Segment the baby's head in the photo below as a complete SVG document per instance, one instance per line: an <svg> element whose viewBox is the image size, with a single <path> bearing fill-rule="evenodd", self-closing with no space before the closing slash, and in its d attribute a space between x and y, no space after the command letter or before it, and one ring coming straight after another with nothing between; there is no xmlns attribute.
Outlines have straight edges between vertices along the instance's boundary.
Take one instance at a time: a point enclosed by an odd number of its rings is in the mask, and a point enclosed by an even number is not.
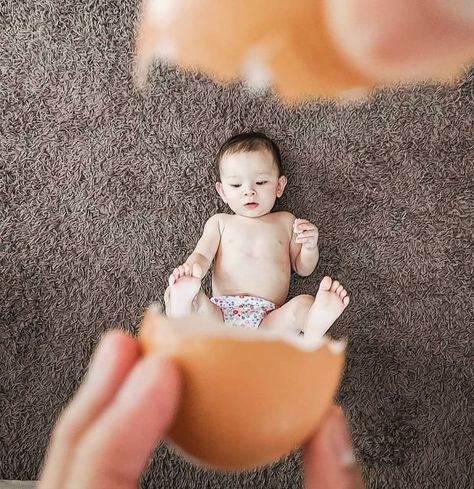
<svg viewBox="0 0 474 489"><path fill-rule="evenodd" d="M271 212L277 198L282 195L287 182L287 178L283 175L280 152L277 146L272 140L262 133L250 132L236 135L225 142L219 150L216 160L216 168L219 180L216 184L216 189L222 199L236 214L248 217L259 217Z"/></svg>

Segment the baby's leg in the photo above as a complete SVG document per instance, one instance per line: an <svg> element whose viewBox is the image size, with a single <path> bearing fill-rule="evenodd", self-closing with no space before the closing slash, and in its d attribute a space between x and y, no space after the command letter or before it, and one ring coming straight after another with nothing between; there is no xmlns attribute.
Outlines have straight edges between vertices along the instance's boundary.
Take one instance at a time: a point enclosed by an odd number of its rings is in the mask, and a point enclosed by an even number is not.
<svg viewBox="0 0 474 489"><path fill-rule="evenodd" d="M342 313L349 303L349 297L342 284L326 275L321 282L315 299L313 304L309 310L304 325L304 334L306 339L313 340L320 339L327 331L330 327Z"/></svg>
<svg viewBox="0 0 474 489"><path fill-rule="evenodd" d="M210 317L223 324L223 315L221 310L216 304L212 303L205 293L200 288L200 290L195 298L194 305L196 313L203 316Z"/></svg>
<svg viewBox="0 0 474 489"><path fill-rule="evenodd" d="M194 310L194 300L198 294L201 288L201 282L202 272L199 266L195 265L191 268L187 263L174 270L169 279L169 285L165 292L164 296L166 315L170 317L177 317L191 314Z"/></svg>
<svg viewBox="0 0 474 489"><path fill-rule="evenodd" d="M298 334L304 329L304 325L308 312L313 304L314 300L314 297L310 295L300 295L295 297L277 309L270 312L262 321L258 329L265 329Z"/></svg>
<svg viewBox="0 0 474 489"><path fill-rule="evenodd" d="M169 317L175 317L184 316L193 313L208 315L222 322L223 321L221 310L214 304L209 299L204 293L201 288L201 270L199 266L194 265L192 270L186 270L186 274L176 280L170 278L170 285L166 290L164 296L166 315Z"/></svg>
<svg viewBox="0 0 474 489"><path fill-rule="evenodd" d="M292 331L298 334L300 331L304 331L304 336L310 340L320 339L342 313L349 303L349 297L343 286L337 281L326 275L321 282L315 299L309 295L300 295L290 300L278 309L273 311L264 318L260 327L281 331Z"/></svg>

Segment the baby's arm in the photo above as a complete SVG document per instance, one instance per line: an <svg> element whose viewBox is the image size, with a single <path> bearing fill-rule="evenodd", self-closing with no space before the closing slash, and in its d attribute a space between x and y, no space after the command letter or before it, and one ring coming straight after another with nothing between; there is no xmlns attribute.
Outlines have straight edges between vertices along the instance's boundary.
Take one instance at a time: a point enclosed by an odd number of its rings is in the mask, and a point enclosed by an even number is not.
<svg viewBox="0 0 474 489"><path fill-rule="evenodd" d="M315 269L319 259L318 239L319 233L316 226L305 219L296 219L291 215L293 219L292 228L293 233L290 244L290 257L293 270L301 276L309 276Z"/></svg>
<svg viewBox="0 0 474 489"><path fill-rule="evenodd" d="M202 271L202 277L204 277L211 265L219 246L220 241L219 218L219 214L217 214L209 218L204 227L203 233L191 255L187 259L185 263L189 265L192 270L194 264L198 264Z"/></svg>

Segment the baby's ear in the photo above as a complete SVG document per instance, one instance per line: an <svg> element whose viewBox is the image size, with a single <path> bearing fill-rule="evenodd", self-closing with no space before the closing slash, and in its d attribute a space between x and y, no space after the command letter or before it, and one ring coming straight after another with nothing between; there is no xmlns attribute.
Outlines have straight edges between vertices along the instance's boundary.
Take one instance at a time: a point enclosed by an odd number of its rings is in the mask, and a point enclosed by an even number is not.
<svg viewBox="0 0 474 489"><path fill-rule="evenodd" d="M227 201L223 188L222 183L219 181L215 183L216 192L217 191L224 203L227 203Z"/></svg>
<svg viewBox="0 0 474 489"><path fill-rule="evenodd" d="M282 196L287 183L287 177L283 175L281 176L280 176L278 180L277 193L277 197L281 197Z"/></svg>

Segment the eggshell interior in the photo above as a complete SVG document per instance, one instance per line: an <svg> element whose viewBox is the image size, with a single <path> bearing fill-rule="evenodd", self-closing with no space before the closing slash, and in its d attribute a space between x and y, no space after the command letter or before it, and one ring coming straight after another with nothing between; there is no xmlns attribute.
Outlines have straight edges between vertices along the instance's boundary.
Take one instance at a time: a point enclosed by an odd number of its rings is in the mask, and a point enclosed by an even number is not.
<svg viewBox="0 0 474 489"><path fill-rule="evenodd" d="M287 337L281 334L223 326L196 315L178 319L168 319L149 309L146 313L140 329L139 339L146 354L157 353L173 359L180 368L183 378L183 390L178 412L167 438L193 461L216 469L236 471L249 469L276 461L304 442L316 429L320 420L330 405L339 382L344 362L344 351L331 351L331 344L309 345L297 336Z"/></svg>

